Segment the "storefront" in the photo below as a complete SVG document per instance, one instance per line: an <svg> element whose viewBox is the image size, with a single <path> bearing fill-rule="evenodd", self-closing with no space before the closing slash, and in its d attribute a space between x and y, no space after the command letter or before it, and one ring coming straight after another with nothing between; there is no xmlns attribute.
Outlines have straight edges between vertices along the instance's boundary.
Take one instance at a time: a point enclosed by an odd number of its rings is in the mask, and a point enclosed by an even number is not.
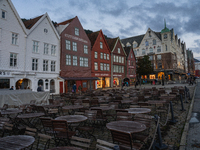
<svg viewBox="0 0 200 150"><path fill-rule="evenodd" d="M110 78L108 77L99 77L98 76L99 80L97 80L97 88L103 88L110 87Z"/></svg>

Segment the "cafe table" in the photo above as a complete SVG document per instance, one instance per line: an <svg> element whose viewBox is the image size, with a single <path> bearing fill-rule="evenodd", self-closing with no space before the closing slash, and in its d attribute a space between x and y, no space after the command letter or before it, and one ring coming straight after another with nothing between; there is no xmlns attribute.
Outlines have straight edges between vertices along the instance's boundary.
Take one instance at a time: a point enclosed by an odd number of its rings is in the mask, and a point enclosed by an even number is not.
<svg viewBox="0 0 200 150"><path fill-rule="evenodd" d="M72 110L72 112L67 112L71 115L72 114L74 114L75 110L83 108L83 105L68 105L61 108L64 110Z"/></svg>
<svg viewBox="0 0 200 150"><path fill-rule="evenodd" d="M49 149L47 150L84 150L81 148L70 146L66 146L64 147L57 147Z"/></svg>
<svg viewBox="0 0 200 150"><path fill-rule="evenodd" d="M7 136L2 138L0 138L0 150L18 150L26 148L33 144L35 140L35 138L31 136L25 135L15 135L11 136Z"/></svg>
<svg viewBox="0 0 200 150"><path fill-rule="evenodd" d="M107 123L106 126L109 130L119 131L121 132L128 133L130 134L144 131L146 128L147 127L143 124L135 121L112 121L114 122Z"/></svg>
<svg viewBox="0 0 200 150"><path fill-rule="evenodd" d="M151 109L145 108L131 108L127 109L124 109L128 111L128 113L135 114L140 114L147 113L151 112Z"/></svg>
<svg viewBox="0 0 200 150"><path fill-rule="evenodd" d="M90 110L97 109L101 109L103 111L107 111L115 109L114 107L110 106L107 106L103 107L90 107Z"/></svg>
<svg viewBox="0 0 200 150"><path fill-rule="evenodd" d="M64 116L60 116L54 119L57 120L66 120L68 124L69 123L77 123L82 122L88 119L86 118L88 117L81 115L68 115Z"/></svg>

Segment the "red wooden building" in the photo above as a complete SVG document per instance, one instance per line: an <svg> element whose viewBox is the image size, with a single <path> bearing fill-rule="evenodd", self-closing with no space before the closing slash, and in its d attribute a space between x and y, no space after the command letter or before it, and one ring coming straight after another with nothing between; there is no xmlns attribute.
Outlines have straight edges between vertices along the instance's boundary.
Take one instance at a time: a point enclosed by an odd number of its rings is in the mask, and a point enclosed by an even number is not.
<svg viewBox="0 0 200 150"><path fill-rule="evenodd" d="M88 34L89 40L90 38L92 48L91 55L91 67L92 65L91 71L92 77L97 77L100 79L96 81L93 81L93 86L94 84L95 89L100 88L110 87L111 79L111 61L110 50L105 38L103 34L102 30Z"/></svg>
<svg viewBox="0 0 200 150"><path fill-rule="evenodd" d="M111 39L107 39L107 42L111 51L111 87L119 87L121 86L123 81L125 78L125 74L126 58L126 54L122 45L119 37Z"/></svg>
<svg viewBox="0 0 200 150"><path fill-rule="evenodd" d="M126 75L127 79L130 84L130 85L134 85L135 84L136 76L136 60L133 50L134 49L130 47L126 47L124 48L127 55L126 62L127 60L126 67Z"/></svg>
<svg viewBox="0 0 200 150"><path fill-rule="evenodd" d="M60 73L60 77L64 79L65 88L64 92L70 92L72 91L72 87L75 83L78 89L79 84L80 85L81 85L84 91L89 89L93 89L92 80L94 80L95 79L91 77L91 43L80 22L77 16L76 17L66 21L56 24L56 28L61 37L60 40L60 69L61 69Z"/></svg>

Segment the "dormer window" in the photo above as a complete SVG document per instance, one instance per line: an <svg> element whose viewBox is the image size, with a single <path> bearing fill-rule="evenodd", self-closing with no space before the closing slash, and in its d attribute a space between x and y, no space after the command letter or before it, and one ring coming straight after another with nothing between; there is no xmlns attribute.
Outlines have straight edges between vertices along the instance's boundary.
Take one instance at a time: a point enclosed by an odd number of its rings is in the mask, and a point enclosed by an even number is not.
<svg viewBox="0 0 200 150"><path fill-rule="evenodd" d="M79 36L79 28L75 28L75 35Z"/></svg>
<svg viewBox="0 0 200 150"><path fill-rule="evenodd" d="M134 43L133 46L133 48L136 48L137 47L137 43Z"/></svg>
<svg viewBox="0 0 200 150"><path fill-rule="evenodd" d="M164 34L164 39L167 39L167 34Z"/></svg>

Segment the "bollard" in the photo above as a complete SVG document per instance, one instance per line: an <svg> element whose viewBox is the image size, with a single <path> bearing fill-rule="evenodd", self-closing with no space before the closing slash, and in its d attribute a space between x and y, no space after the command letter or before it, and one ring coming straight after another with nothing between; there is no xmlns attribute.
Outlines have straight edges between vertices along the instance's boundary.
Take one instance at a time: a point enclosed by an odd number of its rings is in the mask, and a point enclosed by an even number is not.
<svg viewBox="0 0 200 150"><path fill-rule="evenodd" d="M159 123L157 128L158 142L160 143L156 143L155 146L156 148L160 150L168 148L168 146L163 143L162 144L162 140L160 128ZM158 116L156 115L155 114L156 123L157 125L158 120Z"/></svg>
<svg viewBox="0 0 200 150"><path fill-rule="evenodd" d="M170 101L170 106L171 114L171 118L170 122L172 123L176 123L177 121L177 119L176 121L174 117L173 108L172 101Z"/></svg>
<svg viewBox="0 0 200 150"><path fill-rule="evenodd" d="M183 103L188 103L187 98L187 94L186 89L184 93L185 93L185 102Z"/></svg>
<svg viewBox="0 0 200 150"><path fill-rule="evenodd" d="M182 98L182 94L180 94L181 105L182 107L181 111L185 111L183 104Z"/></svg>

